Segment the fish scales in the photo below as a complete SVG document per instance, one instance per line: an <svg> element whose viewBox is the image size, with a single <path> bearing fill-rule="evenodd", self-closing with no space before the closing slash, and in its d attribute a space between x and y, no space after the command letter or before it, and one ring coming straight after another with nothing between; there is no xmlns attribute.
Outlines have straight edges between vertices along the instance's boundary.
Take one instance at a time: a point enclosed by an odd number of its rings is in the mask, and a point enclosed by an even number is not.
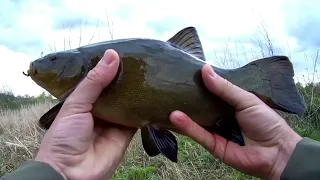
<svg viewBox="0 0 320 180"><path fill-rule="evenodd" d="M143 147L149 156L163 155L172 161L177 162L178 145L175 137L170 131L176 132L175 127L170 123L169 118L170 113L175 110L182 110L197 123L211 132L215 132L228 140L244 146L245 142L241 130L235 118L235 111L233 107L208 91L203 82L201 74L201 69L206 60L200 39L194 27L186 27L166 41L142 38L121 39L101 42L80 47L75 49L57 52L49 54L32 62L26 75L59 100L58 104L53 107L40 118L39 123L40 127L48 129L54 120L65 100L87 74L99 61L107 49L113 49L119 54L120 62L117 74L109 86L105 88L93 106L92 115L98 119L126 126L140 128ZM272 108L290 113L301 114L305 112L306 106L294 83L294 72L292 64L287 56L274 56L255 60L237 69L222 69L211 65L215 72L232 83L254 94Z"/></svg>

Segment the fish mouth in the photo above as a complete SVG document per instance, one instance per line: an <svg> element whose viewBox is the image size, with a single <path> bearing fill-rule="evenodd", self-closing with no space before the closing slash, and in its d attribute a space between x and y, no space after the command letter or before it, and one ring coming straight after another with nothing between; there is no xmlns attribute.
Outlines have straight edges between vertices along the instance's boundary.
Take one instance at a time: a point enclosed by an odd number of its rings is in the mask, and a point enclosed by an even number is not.
<svg viewBox="0 0 320 180"><path fill-rule="evenodd" d="M32 62L31 62L29 66L29 71L28 69L27 73L23 72L24 75L28 77L30 76L34 76L38 73L36 68Z"/></svg>

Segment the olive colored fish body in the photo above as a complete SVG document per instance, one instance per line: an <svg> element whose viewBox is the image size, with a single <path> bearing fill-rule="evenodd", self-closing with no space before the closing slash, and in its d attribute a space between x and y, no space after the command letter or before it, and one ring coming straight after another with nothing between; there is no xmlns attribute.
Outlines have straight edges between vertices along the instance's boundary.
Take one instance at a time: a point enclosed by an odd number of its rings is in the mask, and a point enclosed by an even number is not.
<svg viewBox="0 0 320 180"><path fill-rule="evenodd" d="M239 127L235 119L233 108L216 96L209 92L202 81L201 68L206 63L202 47L195 28L190 27L182 30L166 42L152 39L125 39L102 42L85 46L72 50L50 54L33 62L30 66L28 73L35 82L60 100L61 102L46 113L40 120L40 125L45 128L49 128L65 99L85 76L100 60L107 49L114 49L119 55L121 61L117 75L112 82L100 95L93 107L92 113L94 117L107 121L126 126L137 127L141 129L142 139L144 148L151 157L161 153L173 161L177 162L177 144L175 138L167 129L175 130L174 126L170 123L169 118L170 113L175 110L181 110L187 114L200 125L219 134L224 137L239 144L244 146L244 141ZM292 113L304 113L305 105L297 91L293 79L293 68L287 57L281 56L275 56L254 61L240 68L228 70L212 66L216 73L238 86L255 94L268 105L273 108Z"/></svg>
<svg viewBox="0 0 320 180"><path fill-rule="evenodd" d="M174 110L178 109L187 113L199 124L205 126L210 126L214 124L216 119L224 117L232 112L232 108L224 102L209 93L203 84L200 69L204 65L204 61L197 60L195 57L169 45L168 43L154 40L140 39L125 41L119 41L114 44L101 45L100 47L92 50L102 55L106 49L113 49L119 53L121 61L119 72L113 83L106 89L101 94L99 98L96 102L92 111L96 117L127 126L142 127L149 123L156 124L159 126L167 128L173 128L168 118L169 114ZM86 49L90 53L92 49Z"/></svg>

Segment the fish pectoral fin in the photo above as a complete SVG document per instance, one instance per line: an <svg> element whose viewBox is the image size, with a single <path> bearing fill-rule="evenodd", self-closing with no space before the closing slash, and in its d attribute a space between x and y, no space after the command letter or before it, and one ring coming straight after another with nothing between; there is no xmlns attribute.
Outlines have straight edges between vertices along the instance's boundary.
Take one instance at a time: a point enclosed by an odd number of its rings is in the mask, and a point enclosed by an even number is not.
<svg viewBox="0 0 320 180"><path fill-rule="evenodd" d="M141 128L141 134L143 146L146 152L149 156L155 156L161 153L173 162L177 162L177 154L178 148L177 141L174 135L169 131L165 129L157 127L157 126L150 124L149 124Z"/></svg>
<svg viewBox="0 0 320 180"><path fill-rule="evenodd" d="M223 118L217 121L217 123L212 127L205 127L205 129L211 132L213 132L223 137L228 140L240 145L240 146L244 146L245 144L244 138L240 127L235 117L231 117L227 118Z"/></svg>
<svg viewBox="0 0 320 180"><path fill-rule="evenodd" d="M172 46L176 47L204 61L206 61L204 53L200 39L197 32L196 28L192 27L187 27L181 30L168 40L166 41L169 42L170 42Z"/></svg>
<svg viewBox="0 0 320 180"><path fill-rule="evenodd" d="M153 156L152 157L157 155L161 153L160 152L155 143L149 132L148 128L147 127L143 127L141 130L141 134L142 142L144 148L146 152L149 156Z"/></svg>
<svg viewBox="0 0 320 180"><path fill-rule="evenodd" d="M44 129L48 130L56 117L65 101L65 99L61 101L53 107L42 116L39 121L39 126Z"/></svg>
<svg viewBox="0 0 320 180"><path fill-rule="evenodd" d="M63 96L59 103L57 104L48 111L40 118L39 122L39 126L44 129L48 130L56 117L65 101L69 96L76 88L84 79L87 76L83 76L81 80L79 81L77 85L76 85L72 88L71 88L67 94ZM87 74L88 70L87 68L85 74Z"/></svg>

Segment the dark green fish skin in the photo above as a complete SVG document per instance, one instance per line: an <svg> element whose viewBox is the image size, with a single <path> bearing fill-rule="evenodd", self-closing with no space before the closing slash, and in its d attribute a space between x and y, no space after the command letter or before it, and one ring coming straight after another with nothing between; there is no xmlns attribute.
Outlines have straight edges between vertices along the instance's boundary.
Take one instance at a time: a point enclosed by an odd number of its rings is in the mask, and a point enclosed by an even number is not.
<svg viewBox="0 0 320 180"><path fill-rule="evenodd" d="M201 73L202 66L206 63L202 47L195 28L189 27L180 31L166 42L152 39L146 39L138 38L107 41L80 47L76 49L49 54L31 63L28 73L37 84L45 89L62 102L81 80L100 60L107 49L113 49L118 53L121 60L118 73L112 83L103 91L93 107L92 113L97 118L121 125L142 128L143 141L150 143L143 143L145 149L151 157L161 153L176 163L176 155L177 147L175 139L168 134L163 134L170 133L167 129L175 131L174 127L169 120L169 114L176 109L184 112L200 125L217 132L224 137L244 146L243 137L234 116L234 108L209 92L203 84ZM223 69L212 66L216 73L238 86L255 94L269 106L286 112L300 114L304 112L306 107L304 102L298 92L293 79L294 74L292 64L286 56L275 56L254 61L240 68L234 69ZM44 115L40 121L41 126L48 129L53 120L51 115L59 110L60 106ZM159 139L163 144L157 144ZM219 121L220 127L216 126Z"/></svg>

